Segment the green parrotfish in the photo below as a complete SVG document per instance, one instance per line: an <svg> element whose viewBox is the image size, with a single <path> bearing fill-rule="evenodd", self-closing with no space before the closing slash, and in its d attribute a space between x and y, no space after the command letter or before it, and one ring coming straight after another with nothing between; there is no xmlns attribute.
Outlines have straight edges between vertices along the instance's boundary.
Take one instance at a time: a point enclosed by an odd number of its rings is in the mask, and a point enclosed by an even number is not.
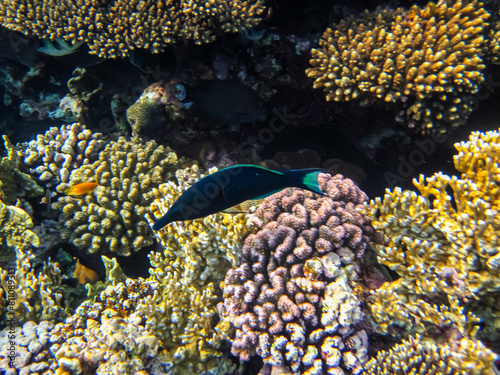
<svg viewBox="0 0 500 375"><path fill-rule="evenodd" d="M174 203L167 213L155 222L152 230L159 230L171 222L198 219L225 210L247 200L263 198L288 187L295 187L305 189L322 195L326 195L320 190L318 179L319 174L325 170L316 168L310 169L301 169L285 171L270 170L256 165L245 165L241 164L226 168L202 178L185 191Z"/></svg>

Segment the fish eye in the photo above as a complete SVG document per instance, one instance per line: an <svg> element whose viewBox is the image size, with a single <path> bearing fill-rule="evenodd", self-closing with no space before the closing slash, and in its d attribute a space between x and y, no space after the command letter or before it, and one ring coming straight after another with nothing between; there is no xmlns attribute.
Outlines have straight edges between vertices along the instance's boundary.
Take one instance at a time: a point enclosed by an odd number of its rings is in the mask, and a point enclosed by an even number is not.
<svg viewBox="0 0 500 375"><path fill-rule="evenodd" d="M176 84L174 90L174 94L179 101L183 101L186 97L186 90L184 86L180 84Z"/></svg>

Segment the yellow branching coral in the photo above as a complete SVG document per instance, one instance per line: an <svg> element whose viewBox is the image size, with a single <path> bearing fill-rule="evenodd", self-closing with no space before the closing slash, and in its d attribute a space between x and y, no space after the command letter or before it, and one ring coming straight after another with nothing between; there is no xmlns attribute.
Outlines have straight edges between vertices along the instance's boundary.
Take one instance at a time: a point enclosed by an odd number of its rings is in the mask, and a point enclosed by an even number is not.
<svg viewBox="0 0 500 375"><path fill-rule="evenodd" d="M494 361L498 360L499 356L487 348L479 341L462 337L457 343L453 342L442 344L429 340L424 340L418 333L415 337L411 337L387 351L380 351L376 357L369 361L366 368L366 374L373 375L415 374L426 375L471 374L496 374Z"/></svg>
<svg viewBox="0 0 500 375"><path fill-rule="evenodd" d="M7 204L15 204L19 197L27 196L29 197L43 195L43 189L39 186L36 183L31 176L19 170L20 161L22 156L22 152L12 145L8 138L4 134L4 145L7 150L7 156L0 158L0 195L3 201Z"/></svg>
<svg viewBox="0 0 500 375"><path fill-rule="evenodd" d="M53 207L61 210L64 226L62 234L73 241L75 245L92 253L128 255L132 252L154 243L154 235L143 215L150 211L149 207L154 198L153 189L172 178L178 162L177 155L168 148L158 145L153 141L144 142L139 139L129 141L122 137L115 141L110 142L99 155L99 159L92 164L82 166L71 173L69 184L63 183L57 186L57 190L62 193L71 185L83 182L95 182L99 185L93 194L60 197Z"/></svg>
<svg viewBox="0 0 500 375"><path fill-rule="evenodd" d="M171 223L156 233L158 239L165 249L165 255L169 257L179 257L185 262L186 268L183 277L187 280L209 280L221 282L230 266L238 262L240 248L244 237L248 233L245 214L231 214L217 213L207 217L189 221ZM178 185L171 182L162 185L153 191L156 199L151 206L151 212L153 216L146 216L151 224L153 217L157 219L164 215L181 194L193 183L204 176L199 172L197 164L191 168L176 171ZM217 170L213 168L208 172L213 174Z"/></svg>
<svg viewBox="0 0 500 375"><path fill-rule="evenodd" d="M14 259L15 251L7 248L11 248L16 246L21 247L28 245L32 245L38 247L40 243L38 236L29 229L33 227L33 224L31 218L25 211L18 207L14 206L6 206L0 199L0 261L8 261Z"/></svg>
<svg viewBox="0 0 500 375"><path fill-rule="evenodd" d="M198 44L214 41L217 32L236 32L257 25L264 10L263 1L220 0L206 1L164 0L157 1L151 0L141 1L137 0L71 1L52 0L48 1L36 0L8 0L0 2L0 24L10 29L29 35L52 39L63 38L73 44L84 41L89 45L91 52L105 58L125 57L133 50L139 48L148 50L155 53L161 52L167 45L179 39L192 40Z"/></svg>
<svg viewBox="0 0 500 375"><path fill-rule="evenodd" d="M372 312L381 332L387 332L387 326L392 323L401 324L413 330L418 329L418 322L428 309L426 303L436 297L445 295L465 303L475 298L477 304L487 293L497 291L500 287L500 249L499 245L500 227L500 135L497 130L484 133L473 132L468 141L455 144L458 154L454 158L454 163L461 176L447 176L441 173L426 178L422 175L413 181L420 193L399 190L387 191L385 198L371 201L364 209L373 219L373 226L384 233L384 244L378 245L379 261L396 271L401 278L373 292ZM445 320L443 306L434 308Z"/></svg>
<svg viewBox="0 0 500 375"><path fill-rule="evenodd" d="M311 68L307 70L307 75L315 80L314 87L323 89L327 94L327 100L342 101L357 100L363 105L399 104L406 112L404 119L410 127L425 132L443 122L456 126L464 123L472 109L469 103L469 95L477 91L484 78L481 72L484 68L481 57L484 49L483 30L487 25L488 14L477 1L460 1L442 0L435 4L431 2L423 8L415 6L406 11L401 8L394 10L378 10L372 13L366 12L357 18L351 17L327 29L320 41L320 48L312 50Z"/></svg>
<svg viewBox="0 0 500 375"><path fill-rule="evenodd" d="M9 268L4 270L0 268L0 290L3 290L4 298L9 299L9 313L15 314L17 322L52 320L61 320L70 314L76 299L70 297L68 290L62 283L62 274L58 264L50 261L44 264L42 271L34 271L35 257L27 248L22 248L16 247L16 263L15 268ZM13 292L15 293L14 298L9 298Z"/></svg>

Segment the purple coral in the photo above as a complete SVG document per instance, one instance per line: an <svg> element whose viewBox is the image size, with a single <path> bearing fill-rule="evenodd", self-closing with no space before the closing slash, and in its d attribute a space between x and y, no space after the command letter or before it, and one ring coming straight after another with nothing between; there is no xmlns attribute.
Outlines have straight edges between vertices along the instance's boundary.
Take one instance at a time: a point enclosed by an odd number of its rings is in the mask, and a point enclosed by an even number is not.
<svg viewBox="0 0 500 375"><path fill-rule="evenodd" d="M235 338L232 345L232 353L245 360L256 354L262 357L266 365L285 367L296 373L352 373L359 373L367 358L366 351L367 347L366 333L358 326L363 317L359 301L350 288L351 281L356 280L363 254L368 242L375 234L368 218L358 212L356 208L367 200L367 196L350 180L338 175L319 174L320 188L329 196L321 196L299 189L287 189L266 199L248 221L257 231L246 238L242 251L240 266L228 271L224 284L224 301L218 305L220 314L230 320L236 328ZM346 342L361 337L366 344L352 352ZM358 362L347 361L353 354L358 358Z"/></svg>

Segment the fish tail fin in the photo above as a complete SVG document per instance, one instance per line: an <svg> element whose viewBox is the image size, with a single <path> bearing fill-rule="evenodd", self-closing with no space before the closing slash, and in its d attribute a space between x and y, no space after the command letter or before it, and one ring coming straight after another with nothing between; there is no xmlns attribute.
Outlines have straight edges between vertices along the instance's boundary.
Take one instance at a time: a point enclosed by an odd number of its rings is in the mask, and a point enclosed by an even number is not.
<svg viewBox="0 0 500 375"><path fill-rule="evenodd" d="M298 187L306 189L318 194L327 195L322 191L320 187L318 178L320 173L325 173L325 169L313 168L308 169L289 170L289 174L299 181L299 186Z"/></svg>

